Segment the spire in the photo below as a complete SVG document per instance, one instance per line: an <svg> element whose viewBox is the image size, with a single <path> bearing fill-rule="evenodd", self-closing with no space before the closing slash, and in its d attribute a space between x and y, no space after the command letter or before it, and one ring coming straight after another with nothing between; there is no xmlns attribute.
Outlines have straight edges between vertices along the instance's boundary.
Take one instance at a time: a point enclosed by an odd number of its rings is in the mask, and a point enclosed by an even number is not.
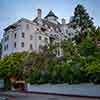
<svg viewBox="0 0 100 100"><path fill-rule="evenodd" d="M58 17L54 14L52 10L46 15L48 16L45 16L45 18L53 16L54 17L58 19Z"/></svg>

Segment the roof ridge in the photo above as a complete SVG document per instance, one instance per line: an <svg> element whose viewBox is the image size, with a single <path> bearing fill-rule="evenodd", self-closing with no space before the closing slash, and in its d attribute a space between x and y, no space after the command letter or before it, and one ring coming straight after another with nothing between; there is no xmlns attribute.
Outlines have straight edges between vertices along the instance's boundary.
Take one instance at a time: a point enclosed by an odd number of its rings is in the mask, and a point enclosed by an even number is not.
<svg viewBox="0 0 100 100"><path fill-rule="evenodd" d="M52 10L50 10L48 14L46 14L48 15L44 17L47 18L49 16L53 16L57 18L58 20L58 18Z"/></svg>

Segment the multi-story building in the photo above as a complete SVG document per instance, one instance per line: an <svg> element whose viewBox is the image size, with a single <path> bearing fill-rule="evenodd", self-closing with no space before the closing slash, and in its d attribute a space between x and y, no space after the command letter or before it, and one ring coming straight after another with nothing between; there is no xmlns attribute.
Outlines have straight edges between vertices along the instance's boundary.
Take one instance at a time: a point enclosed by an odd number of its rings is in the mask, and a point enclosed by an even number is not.
<svg viewBox="0 0 100 100"><path fill-rule="evenodd" d="M75 33L75 31L68 25L70 24L66 24L65 19L62 19L62 23L61 24L58 20L58 18L51 10L43 19L42 17L42 13L41 9L37 9L37 16L34 20L30 20L23 18L22 18L13 24L8 26L8 27L3 30L6 32L4 32L2 40L2 57L6 56L12 54L10 53L19 52L28 51L28 52L32 51L39 52L41 50L41 46L42 46L46 45L50 43L61 42L63 39L68 38L73 38ZM61 55L60 53L59 55Z"/></svg>

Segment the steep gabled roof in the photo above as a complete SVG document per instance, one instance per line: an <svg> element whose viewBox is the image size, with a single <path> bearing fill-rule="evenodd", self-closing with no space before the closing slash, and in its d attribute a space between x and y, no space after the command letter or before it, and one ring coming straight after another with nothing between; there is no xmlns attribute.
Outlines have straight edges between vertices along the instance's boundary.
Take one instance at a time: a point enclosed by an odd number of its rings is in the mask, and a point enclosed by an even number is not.
<svg viewBox="0 0 100 100"><path fill-rule="evenodd" d="M53 13L55 12L51 11L47 14L48 15L44 17L46 18L52 16L56 17L58 20L58 17Z"/></svg>
<svg viewBox="0 0 100 100"><path fill-rule="evenodd" d="M11 28L16 28L17 24L21 22L22 21L33 24L34 23L30 20L25 18L22 18L20 19L16 22L10 25L4 29L6 31Z"/></svg>

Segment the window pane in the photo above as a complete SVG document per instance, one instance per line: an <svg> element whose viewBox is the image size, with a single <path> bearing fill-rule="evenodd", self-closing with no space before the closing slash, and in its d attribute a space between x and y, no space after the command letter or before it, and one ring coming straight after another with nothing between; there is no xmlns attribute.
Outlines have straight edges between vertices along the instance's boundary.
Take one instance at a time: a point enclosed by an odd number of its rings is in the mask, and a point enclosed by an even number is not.
<svg viewBox="0 0 100 100"><path fill-rule="evenodd" d="M34 39L33 38L32 34L31 36L30 34L30 40Z"/></svg>
<svg viewBox="0 0 100 100"><path fill-rule="evenodd" d="M7 40L9 40L9 36L7 36Z"/></svg>
<svg viewBox="0 0 100 100"><path fill-rule="evenodd" d="M7 43L6 48L8 51L8 45Z"/></svg>
<svg viewBox="0 0 100 100"><path fill-rule="evenodd" d="M24 39L25 35L24 37L24 32L22 32L22 36Z"/></svg>
<svg viewBox="0 0 100 100"><path fill-rule="evenodd" d="M31 43L30 46L31 51L33 48Z"/></svg>
<svg viewBox="0 0 100 100"><path fill-rule="evenodd" d="M4 51L6 51L6 46L4 46Z"/></svg>
<svg viewBox="0 0 100 100"><path fill-rule="evenodd" d="M16 48L16 41L14 44L14 48Z"/></svg>
<svg viewBox="0 0 100 100"><path fill-rule="evenodd" d="M16 34L15 32L14 37L16 40Z"/></svg>
<svg viewBox="0 0 100 100"><path fill-rule="evenodd" d="M24 47L24 42L22 42L21 45L21 47Z"/></svg>
<svg viewBox="0 0 100 100"><path fill-rule="evenodd" d="M39 36L39 40L41 40L41 36Z"/></svg>

